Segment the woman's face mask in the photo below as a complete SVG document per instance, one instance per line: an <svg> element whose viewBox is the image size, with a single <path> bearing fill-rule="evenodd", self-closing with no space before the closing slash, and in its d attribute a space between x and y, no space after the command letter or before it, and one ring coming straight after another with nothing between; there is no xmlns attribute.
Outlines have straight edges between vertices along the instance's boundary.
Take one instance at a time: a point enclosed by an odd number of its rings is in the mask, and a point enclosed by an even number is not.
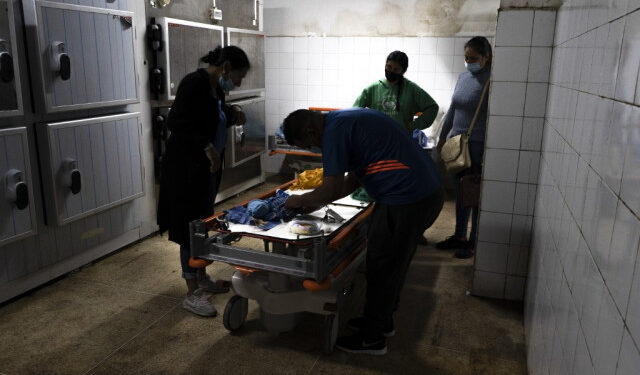
<svg viewBox="0 0 640 375"><path fill-rule="evenodd" d="M219 84L222 90L227 93L235 88L235 86L233 82L230 77L228 79L224 79L224 76L221 75L219 79Z"/></svg>
<svg viewBox="0 0 640 375"><path fill-rule="evenodd" d="M401 65L395 61L391 60L387 60L385 67L385 76L387 80L392 83L395 83L401 80L403 76L403 70Z"/></svg>
<svg viewBox="0 0 640 375"><path fill-rule="evenodd" d="M465 62L465 66L468 71L474 74L480 72L483 68L483 66L479 63L477 62L473 63L469 63Z"/></svg>
<svg viewBox="0 0 640 375"><path fill-rule="evenodd" d="M473 74L480 72L485 66L490 57L483 55L468 47L464 50L465 54L465 66L467 70Z"/></svg>

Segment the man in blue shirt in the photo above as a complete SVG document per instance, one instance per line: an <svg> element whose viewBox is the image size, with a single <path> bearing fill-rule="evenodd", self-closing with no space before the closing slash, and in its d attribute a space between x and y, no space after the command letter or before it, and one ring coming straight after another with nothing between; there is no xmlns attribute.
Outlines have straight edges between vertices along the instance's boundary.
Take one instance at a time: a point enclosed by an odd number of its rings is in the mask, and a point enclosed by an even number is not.
<svg viewBox="0 0 640 375"><path fill-rule="evenodd" d="M336 347L347 352L381 355L387 352L386 338L395 334L392 317L395 310L408 268L423 232L433 224L442 209L444 196L436 167L433 162L403 128L388 116L375 110L355 108L325 114L304 110L298 110L290 114L284 121L284 133L288 144L307 149L318 147L322 149L324 173L323 184L312 192L290 197L284 205L288 208L300 208L308 210L328 204L349 194L361 184L376 202L369 229L366 264L367 268L367 290L363 316L349 321L349 327L356 331L356 335L337 338Z"/></svg>

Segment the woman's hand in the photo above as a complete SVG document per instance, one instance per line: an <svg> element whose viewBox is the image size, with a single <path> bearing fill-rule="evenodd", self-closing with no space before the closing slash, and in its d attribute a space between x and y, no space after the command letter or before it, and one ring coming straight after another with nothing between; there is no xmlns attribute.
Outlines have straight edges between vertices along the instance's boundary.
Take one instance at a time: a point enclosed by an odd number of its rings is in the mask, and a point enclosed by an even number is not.
<svg viewBox="0 0 640 375"><path fill-rule="evenodd" d="M231 107L232 111L234 111L235 124L233 125L242 125L246 123L246 116L241 107L236 105L235 105Z"/></svg>
<svg viewBox="0 0 640 375"><path fill-rule="evenodd" d="M210 172L213 173L217 172L220 169L221 165L221 158L219 154L213 145L210 143L204 150L206 155L210 162Z"/></svg>

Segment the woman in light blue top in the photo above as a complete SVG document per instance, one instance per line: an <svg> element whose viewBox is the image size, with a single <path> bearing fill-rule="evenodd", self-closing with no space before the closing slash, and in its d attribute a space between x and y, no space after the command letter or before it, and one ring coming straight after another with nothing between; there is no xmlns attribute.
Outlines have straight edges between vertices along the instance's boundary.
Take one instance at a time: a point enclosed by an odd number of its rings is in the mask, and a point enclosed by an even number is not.
<svg viewBox="0 0 640 375"><path fill-rule="evenodd" d="M491 45L485 37L478 36L469 40L465 45L465 64L467 71L460 74L452 98L451 103L444 120L439 142L437 147L439 152L448 138L467 132L469 128L482 94L484 85L490 77L492 56ZM459 258L468 258L474 255L475 238L477 231L478 208L466 208L462 207L459 185L460 178L471 171L466 170L455 175L453 184L456 192L456 227L454 235L436 245L440 249L457 249L455 255ZM487 114L487 98L484 99L468 142L472 163L471 172L480 172L484 148ZM472 210L472 227L469 239L467 241L467 230L469 217Z"/></svg>

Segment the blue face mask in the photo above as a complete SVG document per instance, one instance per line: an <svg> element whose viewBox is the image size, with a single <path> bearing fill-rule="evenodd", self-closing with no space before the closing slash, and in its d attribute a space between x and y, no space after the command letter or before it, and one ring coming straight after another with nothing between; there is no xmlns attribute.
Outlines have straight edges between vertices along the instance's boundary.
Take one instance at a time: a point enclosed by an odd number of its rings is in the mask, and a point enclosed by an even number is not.
<svg viewBox="0 0 640 375"><path fill-rule="evenodd" d="M481 71L484 68L480 65L481 64L477 62L469 64L465 62L465 66L467 70L473 74L475 74Z"/></svg>
<svg viewBox="0 0 640 375"><path fill-rule="evenodd" d="M219 84L222 90L227 93L235 88L235 87L231 79L229 79L225 80L221 75L219 79Z"/></svg>

